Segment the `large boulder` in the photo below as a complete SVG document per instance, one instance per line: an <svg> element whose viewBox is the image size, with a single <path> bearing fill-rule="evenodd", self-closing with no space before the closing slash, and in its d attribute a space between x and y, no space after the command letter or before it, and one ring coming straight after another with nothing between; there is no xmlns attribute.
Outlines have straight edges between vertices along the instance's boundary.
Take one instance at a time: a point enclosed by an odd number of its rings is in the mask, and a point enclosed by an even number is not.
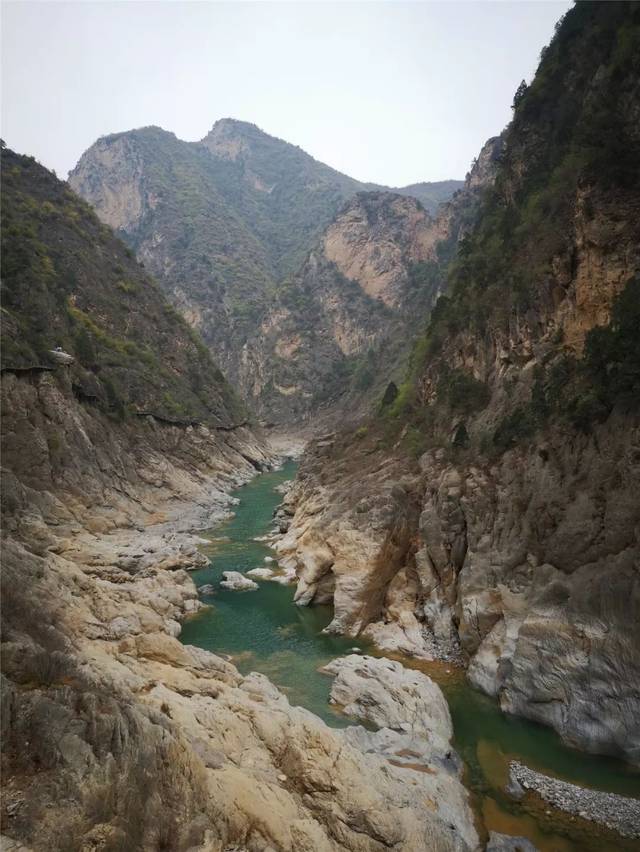
<svg viewBox="0 0 640 852"><path fill-rule="evenodd" d="M342 705L344 713L380 727L424 737L432 741L438 740L440 745L446 746L453 734L450 712L442 691L426 674L405 667L398 662L382 658L353 654L333 661L321 670L336 676L331 689L331 703Z"/></svg>

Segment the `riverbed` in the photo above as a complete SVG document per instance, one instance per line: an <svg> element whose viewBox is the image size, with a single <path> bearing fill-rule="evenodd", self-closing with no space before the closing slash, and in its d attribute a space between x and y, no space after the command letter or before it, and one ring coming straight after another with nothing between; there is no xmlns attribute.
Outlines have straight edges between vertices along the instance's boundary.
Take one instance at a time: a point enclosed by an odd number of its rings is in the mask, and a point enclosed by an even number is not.
<svg viewBox="0 0 640 852"><path fill-rule="evenodd" d="M223 589L218 585L224 570L242 571L273 565L264 561L276 556L260 538L273 527L273 513L282 497L274 488L295 476L297 465L289 460L280 470L261 474L235 492L240 501L232 517L204 535L211 542L202 549L211 559L208 567L193 573L196 585L213 584L216 593L202 598L209 606L184 624L181 641L231 656L240 672L261 671L286 693L290 702L308 708L336 728L354 723L328 704L331 680L318 672L319 667L356 646L366 653L379 653L359 640L324 635L321 630L331 621L331 607L298 607L293 604L294 587L261 580L257 591L241 592ZM502 790L507 781L509 762L514 759L541 772L584 786L640 798L640 773L624 763L608 758L591 756L566 747L551 729L501 713L496 702L469 686L462 670L449 664L421 662L397 656L406 665L423 670L440 684L450 705L454 726L454 744L466 764L465 782L471 791L481 833L490 830L528 837L543 852L629 852L640 849L638 842L627 841L585 820L554 810L529 793L522 802L514 802Z"/></svg>

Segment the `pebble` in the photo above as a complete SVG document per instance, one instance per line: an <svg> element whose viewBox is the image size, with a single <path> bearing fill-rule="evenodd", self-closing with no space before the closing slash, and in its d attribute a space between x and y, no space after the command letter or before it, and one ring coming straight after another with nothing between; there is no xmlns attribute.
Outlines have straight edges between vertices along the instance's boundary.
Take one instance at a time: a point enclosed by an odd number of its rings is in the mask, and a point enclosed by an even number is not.
<svg viewBox="0 0 640 852"><path fill-rule="evenodd" d="M534 791L548 803L568 813L573 814L606 827L617 832L623 837L640 838L640 800L602 791L583 788L565 781L553 778L533 770L516 761L511 761L509 767L510 781L519 783L523 787Z"/></svg>

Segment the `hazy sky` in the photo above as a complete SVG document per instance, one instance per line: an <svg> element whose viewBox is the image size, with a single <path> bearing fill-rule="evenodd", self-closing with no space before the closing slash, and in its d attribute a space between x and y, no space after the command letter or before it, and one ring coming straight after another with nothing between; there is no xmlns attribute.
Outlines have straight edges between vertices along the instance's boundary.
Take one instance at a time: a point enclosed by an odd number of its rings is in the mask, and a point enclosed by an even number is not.
<svg viewBox="0 0 640 852"><path fill-rule="evenodd" d="M11 148L33 155L64 178L85 149L101 135L156 123L187 141L202 138L216 119L228 116L256 123L264 130L300 146L317 158L359 179L394 185L463 176L484 141L508 123L513 93L522 78L531 79L541 51L570 2L183 2L131 2L2 2L2 136Z"/></svg>

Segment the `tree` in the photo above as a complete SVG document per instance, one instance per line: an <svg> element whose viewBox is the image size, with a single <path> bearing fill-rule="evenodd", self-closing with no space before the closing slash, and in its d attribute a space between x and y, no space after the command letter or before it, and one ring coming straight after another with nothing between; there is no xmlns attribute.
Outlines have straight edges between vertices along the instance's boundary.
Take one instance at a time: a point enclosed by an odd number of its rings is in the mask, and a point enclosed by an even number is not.
<svg viewBox="0 0 640 852"><path fill-rule="evenodd" d="M523 79L517 89L514 96L512 105L512 109L516 110L524 97L528 89L528 87L524 79Z"/></svg>

